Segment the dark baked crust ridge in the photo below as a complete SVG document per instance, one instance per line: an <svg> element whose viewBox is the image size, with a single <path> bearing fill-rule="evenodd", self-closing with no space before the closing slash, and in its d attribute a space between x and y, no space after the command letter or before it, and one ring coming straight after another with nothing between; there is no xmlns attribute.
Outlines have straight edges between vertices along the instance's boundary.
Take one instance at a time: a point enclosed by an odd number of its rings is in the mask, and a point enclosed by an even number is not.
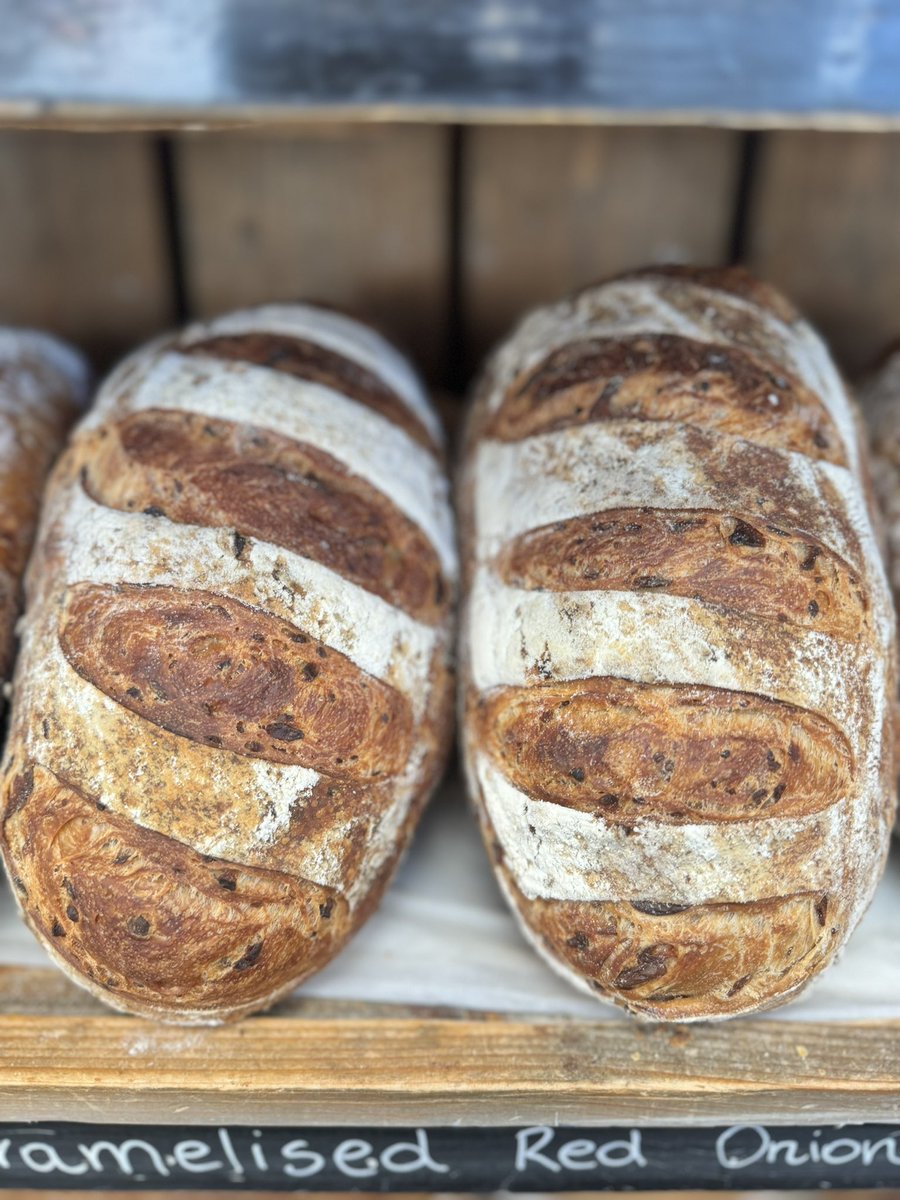
<svg viewBox="0 0 900 1200"><path fill-rule="evenodd" d="M677 283L684 282L729 295L766 310L787 325L795 325L801 321L801 314L785 295L775 287L758 278L743 266L707 267L690 264L658 264L629 271L614 277L616 281L633 279L658 280Z"/></svg>
<svg viewBox="0 0 900 1200"><path fill-rule="evenodd" d="M1 827L4 850L12 862L30 861L27 883L18 875L13 884L29 923L73 973L117 1004L145 1014L220 1018L265 1004L275 989L294 985L329 959L349 934L350 918L346 900L336 891L281 872L252 868L201 855L180 843L113 814L38 764L24 764L9 782L10 803Z"/></svg>
<svg viewBox="0 0 900 1200"><path fill-rule="evenodd" d="M702 686L646 684L605 677L497 690L479 701L470 717L482 752L488 753L512 784L528 797L595 814L600 821L630 826L640 821L676 825L797 818L823 810L846 796L854 774L853 754L845 737L828 721L809 711L761 696Z"/></svg>
<svg viewBox="0 0 900 1200"><path fill-rule="evenodd" d="M828 956L842 931L843 914L829 893L803 893L743 903L695 905L683 908L650 898L630 901L582 902L525 898L507 872L502 868L506 888L521 915L550 956L604 997L638 1015L660 1020L720 1019L779 1002L806 984Z"/></svg>
<svg viewBox="0 0 900 1200"><path fill-rule="evenodd" d="M320 562L429 624L444 619L450 599L437 553L424 533L387 498L329 454L315 447L258 427L171 410L151 409L129 415L81 438L79 452L85 463L83 485L94 500L121 511L149 512L180 523L234 528L239 538L255 537Z"/></svg>
<svg viewBox="0 0 900 1200"><path fill-rule="evenodd" d="M734 513L697 509L671 510L642 508L604 510L532 529L506 544L496 563L500 577L511 586L528 589L571 590L649 590L697 599L750 615L813 629L850 641L857 640L870 618L857 571L808 533L782 527L756 513Z"/></svg>
<svg viewBox="0 0 900 1200"><path fill-rule="evenodd" d="M649 334L577 340L558 347L513 382L486 428L485 435L508 441L594 422L615 420L682 421L748 438L757 443L806 454L810 458L847 465L840 435L819 397L783 367L734 346L699 341L671 334Z"/></svg>
<svg viewBox="0 0 900 1200"><path fill-rule="evenodd" d="M75 671L117 702L169 732L209 745L211 753L223 749L281 764L304 766L339 779L365 781L398 774L407 761L413 745L413 722L409 702L395 688L367 674L343 655L281 619L224 596L205 591L141 585L101 585L82 583L68 588L60 629L61 648Z"/></svg>
<svg viewBox="0 0 900 1200"><path fill-rule="evenodd" d="M386 417L421 445L435 453L439 450L429 432L411 409L381 378L358 363L323 345L301 338L278 333L256 331L251 333L215 335L176 342L174 348L184 354L257 365L330 388Z"/></svg>

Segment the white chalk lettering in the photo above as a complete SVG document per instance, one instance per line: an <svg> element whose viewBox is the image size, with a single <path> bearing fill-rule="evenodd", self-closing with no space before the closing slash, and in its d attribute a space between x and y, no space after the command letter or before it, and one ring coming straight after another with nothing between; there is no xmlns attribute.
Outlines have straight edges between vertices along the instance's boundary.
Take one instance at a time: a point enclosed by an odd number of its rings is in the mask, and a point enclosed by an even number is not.
<svg viewBox="0 0 900 1200"><path fill-rule="evenodd" d="M239 1175L243 1175L244 1171L243 1166L234 1149L232 1141L229 1132L221 1127L218 1131L218 1137L222 1150L229 1162L233 1171Z"/></svg>
<svg viewBox="0 0 900 1200"><path fill-rule="evenodd" d="M228 1128L197 1129L194 1136L175 1141L178 1131L147 1130L147 1138L117 1136L119 1130L108 1130L113 1139L79 1143L75 1137L102 1131L85 1129L74 1137L49 1127L6 1128L9 1136L0 1138L0 1182L13 1171L22 1176L40 1176L42 1187L72 1177L99 1177L98 1186L116 1187L115 1179L186 1181L186 1176L206 1176L206 1188L218 1178L233 1184L252 1174L261 1181L277 1172L304 1187L316 1186L302 1182L320 1175L351 1181L349 1186L374 1186L360 1181L380 1180L383 1189L394 1175L433 1174L437 1180L456 1170L452 1142L440 1160L436 1157L445 1140L424 1128L412 1129L393 1141L391 1131L341 1131L336 1138L307 1131L312 1141L297 1138L281 1142L293 1133L244 1128L233 1142ZM697 1140L694 1152L709 1154L713 1137L715 1160L729 1174L743 1171L748 1185L759 1171L790 1176L798 1187L811 1175L815 1180L841 1178L832 1168L856 1163L854 1170L900 1167L900 1128L884 1136L884 1127L875 1127L879 1137L865 1137L866 1126L803 1129L748 1124L735 1125ZM636 1129L598 1131L534 1126L505 1133L495 1151L498 1173L507 1178L511 1147L520 1186L558 1188L563 1180L575 1176L582 1190L610 1184L611 1175L640 1188L638 1172L650 1165L643 1146L652 1160L655 1137ZM671 1155L672 1139L659 1140L660 1169Z"/></svg>
<svg viewBox="0 0 900 1200"><path fill-rule="evenodd" d="M555 1173L561 1170L590 1170L598 1165L611 1169L620 1169L628 1166L647 1167L647 1161L642 1152L641 1131L631 1130L626 1139L616 1139L603 1143L584 1138L572 1139L554 1149L554 1158L544 1153L550 1146L556 1136L554 1131L548 1127L531 1127L518 1131L516 1138L516 1153L515 1164L517 1172L525 1170L529 1164L536 1164Z"/></svg>
<svg viewBox="0 0 900 1200"><path fill-rule="evenodd" d="M29 1142L20 1148L19 1153L26 1166L31 1170L40 1173L49 1173L57 1171L72 1175L82 1175L89 1169L85 1163L71 1165L64 1162L54 1147L42 1142ZM41 1154L43 1159L36 1158L36 1154Z"/></svg>
<svg viewBox="0 0 900 1200"><path fill-rule="evenodd" d="M191 1173L201 1173L209 1171L222 1170L225 1164L220 1160L203 1162L199 1160L207 1158L212 1153L211 1148L208 1144L202 1141L193 1139L187 1139L176 1143L173 1149L173 1156L176 1164L181 1170Z"/></svg>
<svg viewBox="0 0 900 1200"><path fill-rule="evenodd" d="M722 1167L731 1170L737 1170L754 1164L765 1156L769 1140L769 1135L763 1126L736 1125L724 1130L716 1140L716 1152L717 1160ZM735 1154L728 1152L729 1143L746 1134L751 1134L757 1139L748 1152Z"/></svg>
<svg viewBox="0 0 900 1200"><path fill-rule="evenodd" d="M895 1133L873 1141L866 1138L838 1137L828 1141L821 1141L821 1130L817 1130L803 1142L793 1139L775 1140L765 1127L754 1125L737 1125L724 1130L715 1143L718 1163L728 1170L740 1170L763 1160L770 1165L798 1167L811 1163L831 1166L847 1164L858 1160L868 1167L881 1155L891 1165L900 1165L899 1133Z"/></svg>
<svg viewBox="0 0 900 1200"><path fill-rule="evenodd" d="M862 1147L858 1139L842 1138L823 1145L821 1149L823 1162L828 1165L839 1165L850 1162L861 1156Z"/></svg>
<svg viewBox="0 0 900 1200"><path fill-rule="evenodd" d="M251 1144L251 1153L254 1159L256 1166L262 1171L268 1171L268 1163L262 1146L255 1142ZM257 1132L255 1136L261 1136Z"/></svg>
<svg viewBox="0 0 900 1200"><path fill-rule="evenodd" d="M100 1141L90 1144L79 1144L78 1148L84 1159L94 1171L102 1173L104 1168L102 1158L105 1153L111 1156L121 1173L130 1176L135 1173L132 1164L132 1154L137 1152L146 1155L156 1172L165 1177L170 1174L159 1151L148 1142L138 1139L128 1139L119 1144L108 1141Z"/></svg>
<svg viewBox="0 0 900 1200"><path fill-rule="evenodd" d="M784 1155L785 1164L789 1166L797 1166L806 1165L810 1160L810 1155L801 1152L798 1144L795 1140L789 1139L782 1141L774 1141L770 1139L766 1152L766 1161L770 1164L777 1164L780 1153Z"/></svg>
<svg viewBox="0 0 900 1200"><path fill-rule="evenodd" d="M323 1155L308 1148L308 1141L301 1139L297 1139L282 1145L281 1154L289 1162L284 1168L285 1174L294 1178L305 1178L316 1174L322 1171L327 1163ZM306 1165L293 1165L299 1161Z"/></svg>
<svg viewBox="0 0 900 1200"><path fill-rule="evenodd" d="M534 1163L554 1172L559 1172L561 1168L557 1162L540 1153L553 1140L554 1132L550 1127L529 1127L518 1131L516 1135L516 1148L515 1167L516 1171L523 1171L527 1169L529 1163Z"/></svg>
<svg viewBox="0 0 900 1200"><path fill-rule="evenodd" d="M557 1153L557 1158L560 1166L567 1170L590 1170L595 1164L596 1143L587 1139L576 1139L564 1144ZM587 1155L588 1161L580 1161Z"/></svg>
<svg viewBox="0 0 900 1200"><path fill-rule="evenodd" d="M897 1135L893 1134L873 1142L867 1139L863 1142L861 1159L863 1163L868 1166L872 1164L880 1152L884 1150L887 1161L893 1165L900 1165L900 1156L898 1152Z"/></svg>
<svg viewBox="0 0 900 1200"><path fill-rule="evenodd" d="M635 1129L631 1131L627 1140L614 1140L599 1146L597 1150L597 1158L600 1164L609 1168L620 1168L628 1166L646 1167L647 1162L642 1152L641 1132Z"/></svg>
<svg viewBox="0 0 900 1200"><path fill-rule="evenodd" d="M333 1158L335 1167L344 1174L352 1178L363 1178L370 1177L376 1174L378 1169L378 1162L376 1158L372 1157L373 1147L370 1143L361 1139L348 1139L338 1144L334 1151ZM351 1165L364 1159L364 1165L360 1167Z"/></svg>
<svg viewBox="0 0 900 1200"><path fill-rule="evenodd" d="M398 1142L387 1147L381 1156L381 1164L384 1169L397 1173L409 1173L419 1170L428 1170L438 1173L446 1173L450 1171L450 1166L438 1162L432 1157L428 1140L427 1131L423 1129L416 1129L416 1142ZM398 1156L407 1154L411 1156L407 1161L399 1161Z"/></svg>

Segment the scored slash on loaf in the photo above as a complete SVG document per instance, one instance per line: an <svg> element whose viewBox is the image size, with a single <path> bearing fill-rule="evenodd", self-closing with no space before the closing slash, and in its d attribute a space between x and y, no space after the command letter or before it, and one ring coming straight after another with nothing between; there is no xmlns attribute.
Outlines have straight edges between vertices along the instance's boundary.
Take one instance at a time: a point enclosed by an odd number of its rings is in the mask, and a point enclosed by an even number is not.
<svg viewBox="0 0 900 1200"><path fill-rule="evenodd" d="M450 735L450 616L455 584L454 544L437 420L407 362L377 334L342 316L299 304L237 313L159 340L128 358L108 379L53 475L31 571L4 780L3 854L29 925L68 974L116 1007L172 1021L214 1023L267 1006L332 957L377 904L444 762Z"/></svg>
<svg viewBox="0 0 900 1200"><path fill-rule="evenodd" d="M893 613L873 531L864 460L852 404L820 340L781 297L743 272L659 268L624 276L532 313L495 352L476 387L460 489L465 599L460 699L467 773L499 880L531 941L571 981L644 1017L667 1020L720 1018L782 1004L836 957L869 903L884 862L893 810L891 704L894 688Z"/></svg>

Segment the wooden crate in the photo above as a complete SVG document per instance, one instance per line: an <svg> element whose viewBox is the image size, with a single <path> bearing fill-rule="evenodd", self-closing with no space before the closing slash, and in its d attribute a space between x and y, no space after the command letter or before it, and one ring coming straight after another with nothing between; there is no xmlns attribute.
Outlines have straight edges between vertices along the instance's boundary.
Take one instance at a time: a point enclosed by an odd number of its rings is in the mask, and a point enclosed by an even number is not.
<svg viewBox="0 0 900 1200"><path fill-rule="evenodd" d="M860 83L845 111L830 110L837 76L822 75L798 112L768 112L759 93L724 109L716 95L689 105L688 70L663 73L664 96L650 112L625 103L645 82L624 41L619 93L540 95L518 79L507 103L484 104L484 90L442 101L430 76L399 105L283 90L264 103L252 92L230 108L221 95L117 105L98 87L86 100L58 95L40 104L25 85L41 79L42 59L19 69L24 91L0 94L0 317L49 329L85 345L101 370L132 344L188 317L267 299L312 298L334 303L381 327L413 355L434 387L458 403L479 358L524 308L612 272L651 261L744 262L784 288L823 330L850 375L866 369L900 328L900 98L876 105ZM108 1126L427 1127L680 1127L694 1131L740 1123L814 1126L900 1120L900 1022L817 1024L746 1021L696 1030L296 1001L232 1028L184 1032L107 1013L48 968L0 968L0 1122L89 1122ZM93 4L76 5L64 33L77 49ZM39 2L36 29L59 13ZM471 21L485 12L474 0L461 6ZM780 80L803 64L788 54ZM688 20L696 7L684 2L676 15ZM420 36L435 14L424 4Z"/></svg>

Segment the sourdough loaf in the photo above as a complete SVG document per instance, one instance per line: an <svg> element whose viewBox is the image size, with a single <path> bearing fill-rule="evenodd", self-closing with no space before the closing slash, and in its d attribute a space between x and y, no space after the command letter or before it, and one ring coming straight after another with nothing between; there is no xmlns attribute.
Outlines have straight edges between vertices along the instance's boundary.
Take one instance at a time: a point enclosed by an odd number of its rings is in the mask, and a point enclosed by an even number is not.
<svg viewBox="0 0 900 1200"><path fill-rule="evenodd" d="M530 314L492 356L475 391L460 495L466 584L461 699L467 772L498 877L529 938L569 980L650 1019L672 1020L720 1018L782 1004L836 957L869 902L883 866L892 814L893 625L887 588L873 533L855 419L843 385L820 340L781 296L742 272L660 269L623 276Z"/></svg>
<svg viewBox="0 0 900 1200"><path fill-rule="evenodd" d="M85 361L73 348L51 336L36 331L0 328L0 681L7 681L11 669L15 622L21 607L21 580L34 538L44 485L53 461L61 450L68 429L86 399L89 375Z"/></svg>
<svg viewBox="0 0 900 1200"><path fill-rule="evenodd" d="M127 359L105 383L54 473L28 578L22 653L15 679L11 734L4 775L3 853L25 917L54 959L76 980L118 1008L171 1021L212 1024L268 1005L331 958L376 905L443 764L448 742L450 619L455 570L452 529L436 419L410 366L380 337L348 318L306 306L270 306L227 316L160 340Z"/></svg>

